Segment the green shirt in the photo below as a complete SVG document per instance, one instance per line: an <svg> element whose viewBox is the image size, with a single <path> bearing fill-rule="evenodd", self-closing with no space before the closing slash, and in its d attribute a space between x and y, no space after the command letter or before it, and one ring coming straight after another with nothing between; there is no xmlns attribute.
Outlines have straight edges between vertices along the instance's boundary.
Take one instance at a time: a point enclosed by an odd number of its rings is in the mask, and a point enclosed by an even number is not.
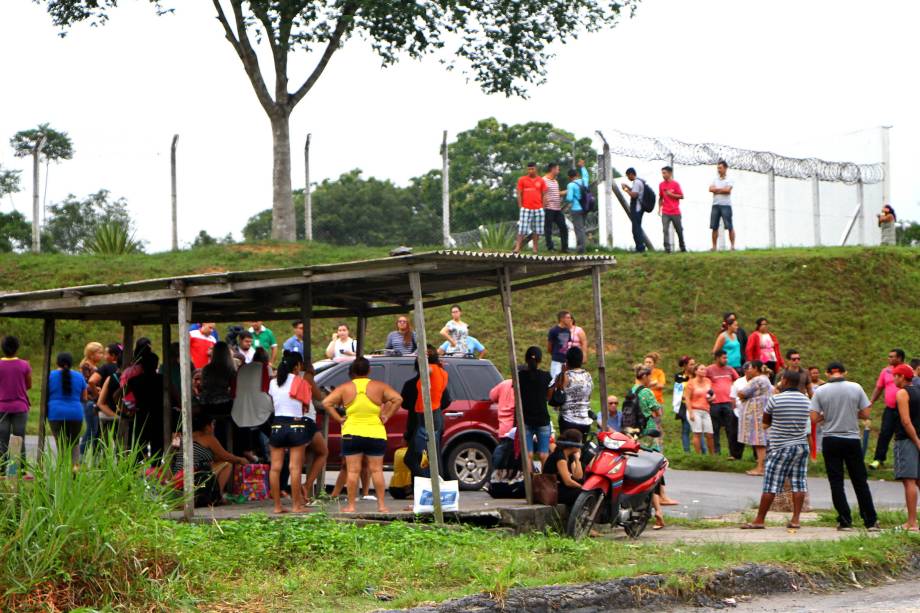
<svg viewBox="0 0 920 613"><path fill-rule="evenodd" d="M271 353L271 348L277 346L276 340L271 330L263 326L259 332L255 332L252 327L248 330L253 336L253 342L252 346L255 348L262 348Z"/></svg>
<svg viewBox="0 0 920 613"><path fill-rule="evenodd" d="M643 416L646 420L646 425L642 435L645 436L646 431L658 429L653 417L653 413L662 410L650 388L646 387L638 391L639 408ZM635 392L640 386L637 384L632 387L632 392Z"/></svg>

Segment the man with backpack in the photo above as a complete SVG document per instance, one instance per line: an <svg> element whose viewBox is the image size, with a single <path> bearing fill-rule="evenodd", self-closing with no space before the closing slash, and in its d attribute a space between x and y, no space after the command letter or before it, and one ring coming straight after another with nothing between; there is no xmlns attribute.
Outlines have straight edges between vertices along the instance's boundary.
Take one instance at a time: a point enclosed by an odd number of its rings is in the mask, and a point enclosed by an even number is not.
<svg viewBox="0 0 920 613"><path fill-rule="evenodd" d="M586 235L585 229L587 215L592 209L593 197L590 191L590 185L589 174L584 160L580 159L577 163L579 170L573 168L569 170L567 174L569 182L567 186L565 199L570 208L576 239L576 253L585 253Z"/></svg>
<svg viewBox="0 0 920 613"><path fill-rule="evenodd" d="M631 183L624 183L620 186L630 196L630 216L632 223L632 232L635 244L635 251L642 254L646 249L645 237L642 228L642 218L645 213L654 211L655 195L653 189L646 189L645 181L637 177L636 170L631 167L626 170L626 177Z"/></svg>

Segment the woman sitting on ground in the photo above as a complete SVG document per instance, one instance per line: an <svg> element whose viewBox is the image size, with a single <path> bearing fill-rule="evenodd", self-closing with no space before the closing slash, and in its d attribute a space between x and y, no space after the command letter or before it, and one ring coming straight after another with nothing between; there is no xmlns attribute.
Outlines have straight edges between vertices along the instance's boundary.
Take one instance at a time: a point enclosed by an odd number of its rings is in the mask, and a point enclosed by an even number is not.
<svg viewBox="0 0 920 613"><path fill-rule="evenodd" d="M581 431L573 428L564 431L556 441L556 447L546 460L543 467L543 474L557 474L558 502L569 507L573 505L581 490L581 481L584 477L581 462L581 453L583 438Z"/></svg>
<svg viewBox="0 0 920 613"><path fill-rule="evenodd" d="M223 493L232 475L233 465L245 465L249 462L244 458L229 453L220 443L214 435L215 420L209 415L198 411L192 418L192 428L194 479L196 489L195 498L195 507L221 505L223 498ZM174 475L178 476L184 470L184 455L181 451L174 454L171 467Z"/></svg>

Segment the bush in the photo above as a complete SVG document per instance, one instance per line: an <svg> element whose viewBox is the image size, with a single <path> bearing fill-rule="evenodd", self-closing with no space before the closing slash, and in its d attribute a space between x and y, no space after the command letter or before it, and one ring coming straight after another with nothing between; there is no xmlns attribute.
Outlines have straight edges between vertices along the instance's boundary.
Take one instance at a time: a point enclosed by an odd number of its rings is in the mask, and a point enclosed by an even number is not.
<svg viewBox="0 0 920 613"><path fill-rule="evenodd" d="M69 464L70 450L65 448L56 453L46 449L39 463L29 463L18 471L20 476L25 472L34 474L34 481L15 477L0 481L0 569L0 610L68 610L117 598L120 602L130 601L136 594L154 589L156 580L170 572L177 564L175 557L162 553L162 544L171 542L168 536L175 527L159 518L175 503L176 494L145 480L144 472L151 462L142 460L139 448L125 454L109 440L87 450L81 466L74 468Z"/></svg>

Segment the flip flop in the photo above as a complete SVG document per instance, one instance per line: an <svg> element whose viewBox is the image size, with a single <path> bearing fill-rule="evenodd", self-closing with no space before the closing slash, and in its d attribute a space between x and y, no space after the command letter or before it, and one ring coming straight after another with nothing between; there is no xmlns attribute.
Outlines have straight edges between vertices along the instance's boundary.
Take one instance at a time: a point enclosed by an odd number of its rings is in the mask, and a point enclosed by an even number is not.
<svg viewBox="0 0 920 613"><path fill-rule="evenodd" d="M743 524L738 528L743 529L765 529L765 525L760 524L760 525L748 522L748 523Z"/></svg>
<svg viewBox="0 0 920 613"><path fill-rule="evenodd" d="M668 499L670 500L664 501L666 500L661 500L660 503L663 506L671 506L680 505L679 501Z"/></svg>
<svg viewBox="0 0 920 613"><path fill-rule="evenodd" d="M787 522L786 527L788 529L801 529L801 524L794 524L791 522Z"/></svg>

